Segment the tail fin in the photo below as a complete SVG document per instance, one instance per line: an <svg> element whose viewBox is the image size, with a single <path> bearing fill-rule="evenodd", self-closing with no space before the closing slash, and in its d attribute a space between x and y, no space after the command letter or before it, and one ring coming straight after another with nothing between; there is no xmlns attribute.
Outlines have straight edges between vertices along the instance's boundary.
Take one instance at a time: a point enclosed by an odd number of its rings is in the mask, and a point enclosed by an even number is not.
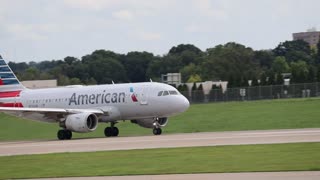
<svg viewBox="0 0 320 180"><path fill-rule="evenodd" d="M20 83L16 76L8 65L0 55L0 92L20 91L26 88Z"/></svg>

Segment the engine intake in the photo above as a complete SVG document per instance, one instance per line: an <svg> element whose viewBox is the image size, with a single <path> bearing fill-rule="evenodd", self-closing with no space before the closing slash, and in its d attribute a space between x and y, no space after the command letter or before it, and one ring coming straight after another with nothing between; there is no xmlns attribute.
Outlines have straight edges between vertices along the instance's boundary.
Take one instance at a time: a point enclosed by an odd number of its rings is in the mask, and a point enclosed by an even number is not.
<svg viewBox="0 0 320 180"><path fill-rule="evenodd" d="M91 113L77 113L79 114L74 114L68 115L66 119L65 124L66 129L70 130L74 132L78 132L83 133L90 132L94 131L97 127L98 123L98 119L96 115Z"/></svg>

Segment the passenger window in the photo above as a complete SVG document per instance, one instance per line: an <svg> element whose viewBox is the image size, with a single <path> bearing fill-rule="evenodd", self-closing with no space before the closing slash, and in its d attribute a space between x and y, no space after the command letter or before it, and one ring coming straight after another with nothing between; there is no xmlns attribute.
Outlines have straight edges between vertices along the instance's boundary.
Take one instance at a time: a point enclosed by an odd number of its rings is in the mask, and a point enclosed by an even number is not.
<svg viewBox="0 0 320 180"><path fill-rule="evenodd" d="M163 96L165 96L169 95L169 92L167 91L163 91Z"/></svg>
<svg viewBox="0 0 320 180"><path fill-rule="evenodd" d="M158 96L162 96L163 91L160 91L158 94Z"/></svg>
<svg viewBox="0 0 320 180"><path fill-rule="evenodd" d="M169 91L170 95L177 95L178 94L177 91Z"/></svg>

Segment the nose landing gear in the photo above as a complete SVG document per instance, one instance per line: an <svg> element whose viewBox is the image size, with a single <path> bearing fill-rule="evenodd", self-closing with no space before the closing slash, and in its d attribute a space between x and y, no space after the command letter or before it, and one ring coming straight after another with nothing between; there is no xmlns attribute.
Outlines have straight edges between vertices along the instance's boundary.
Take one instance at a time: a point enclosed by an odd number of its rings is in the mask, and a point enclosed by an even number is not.
<svg viewBox="0 0 320 180"><path fill-rule="evenodd" d="M153 130L153 134L156 135L161 135L162 133L162 129L160 128L154 128Z"/></svg>

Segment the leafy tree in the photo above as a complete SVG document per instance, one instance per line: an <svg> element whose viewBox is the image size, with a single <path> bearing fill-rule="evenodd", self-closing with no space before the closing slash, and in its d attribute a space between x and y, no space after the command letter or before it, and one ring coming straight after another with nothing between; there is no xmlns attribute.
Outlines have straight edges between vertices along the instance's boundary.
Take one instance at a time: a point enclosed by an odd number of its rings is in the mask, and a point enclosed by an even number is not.
<svg viewBox="0 0 320 180"><path fill-rule="evenodd" d="M177 89L180 91L178 92L188 91L188 88L186 84L180 84Z"/></svg>
<svg viewBox="0 0 320 180"><path fill-rule="evenodd" d="M278 58L277 56L272 64L272 71L279 74L280 73L286 73L290 71L290 69L288 63L286 62L286 58L282 56L278 56Z"/></svg>
<svg viewBox="0 0 320 180"><path fill-rule="evenodd" d="M81 82L79 78L72 78L69 80L69 84L72 85L77 85L81 84Z"/></svg>
<svg viewBox="0 0 320 180"><path fill-rule="evenodd" d="M202 65L202 72L201 76L206 80L221 80L228 81L228 87L234 87L241 86L241 78L250 79L254 77L258 76L259 72L261 71L259 67L259 63L254 57L254 52L252 49L236 43L228 43L224 45L219 45L213 48L207 49L208 56L206 61Z"/></svg>
<svg viewBox="0 0 320 180"><path fill-rule="evenodd" d="M308 43L302 40L296 40L292 41L286 41L282 43L279 44L273 51L276 57L277 56L284 56L289 63L292 62L296 61L301 60L308 62L309 62L312 60L311 55L311 51L310 47Z"/></svg>
<svg viewBox="0 0 320 180"><path fill-rule="evenodd" d="M310 82L317 82L318 78L317 80L317 67L315 66L311 66L311 64L308 68L309 73L308 74L307 81Z"/></svg>
<svg viewBox="0 0 320 180"><path fill-rule="evenodd" d="M99 84L111 83L112 81L117 82L127 82L127 79L125 69L121 62L113 58L109 57L110 53L110 51L95 51L92 55L88 55L84 57L83 56L82 62L87 66L89 75L94 78L97 82ZM113 55L113 53L110 54Z"/></svg>
<svg viewBox="0 0 320 180"><path fill-rule="evenodd" d="M185 82L187 82L190 77L200 73L200 71L198 67L199 66L194 65L196 64L191 63L188 65L183 67L180 71L182 77L182 81Z"/></svg>
<svg viewBox="0 0 320 180"><path fill-rule="evenodd" d="M261 68L263 68L270 69L273 61L274 61L275 58L273 53L274 52L265 50L261 50L259 51L255 51L254 54L254 59L259 62Z"/></svg>
<svg viewBox="0 0 320 180"><path fill-rule="evenodd" d="M61 86L70 85L70 81L68 77L64 75L59 75L58 78L58 85Z"/></svg>
<svg viewBox="0 0 320 180"><path fill-rule="evenodd" d="M267 85L268 84L267 80L267 76L265 72L263 73L262 74L260 78L260 85Z"/></svg>
<svg viewBox="0 0 320 180"><path fill-rule="evenodd" d="M277 73L276 76L276 84L279 85L283 85L284 82L283 77L281 73Z"/></svg>
<svg viewBox="0 0 320 180"><path fill-rule="evenodd" d="M317 53L315 57L315 60L316 64L320 64L320 40L317 44Z"/></svg>
<svg viewBox="0 0 320 180"><path fill-rule="evenodd" d="M274 85L275 83L275 75L277 75L272 72L270 72L269 71L268 76L267 80L268 78L267 85Z"/></svg>
<svg viewBox="0 0 320 180"><path fill-rule="evenodd" d="M289 65L291 65L292 74L292 78L293 82L298 83L302 83L307 81L308 76L309 72L308 67L305 61L296 61L298 62L293 62Z"/></svg>
<svg viewBox="0 0 320 180"><path fill-rule="evenodd" d="M30 67L27 69L26 70L21 77L23 81L24 80L35 80L39 78L40 72L37 68L33 67Z"/></svg>
<svg viewBox="0 0 320 180"><path fill-rule="evenodd" d="M204 94L202 84L200 84L196 91L193 91L192 94L192 98L194 102L202 102L204 99Z"/></svg>
<svg viewBox="0 0 320 180"><path fill-rule="evenodd" d="M252 79L251 86L259 86L260 84L258 82L257 78L253 77L255 78Z"/></svg>
<svg viewBox="0 0 320 180"><path fill-rule="evenodd" d="M84 82L86 83L84 84L91 85L96 85L97 83L97 81L92 77Z"/></svg>
<svg viewBox="0 0 320 180"><path fill-rule="evenodd" d="M240 86L243 87L248 87L249 86L248 79L247 80L244 76L242 79L241 77L241 82Z"/></svg>
<svg viewBox="0 0 320 180"><path fill-rule="evenodd" d="M27 63L23 62L19 63L9 62L8 64L14 73L15 72L21 72L26 70L29 66Z"/></svg>
<svg viewBox="0 0 320 180"><path fill-rule="evenodd" d="M194 82L201 82L202 81L200 76L196 74L192 75L191 75L187 82L189 83Z"/></svg>
<svg viewBox="0 0 320 180"><path fill-rule="evenodd" d="M175 55L166 55L160 58L155 58L154 61L151 62L147 70L147 76L153 79L159 79L163 73L164 74L171 73L180 72L180 70L183 66L181 62L181 58Z"/></svg>
<svg viewBox="0 0 320 180"><path fill-rule="evenodd" d="M127 76L130 82L143 82L148 81L149 78L147 76L147 71L149 64L153 59L154 57L152 53L144 52L130 52L124 57L123 64L127 72Z"/></svg>
<svg viewBox="0 0 320 180"><path fill-rule="evenodd" d="M68 56L64 58L64 61L69 65L71 65L77 62L78 61L80 60L74 57L72 57Z"/></svg>
<svg viewBox="0 0 320 180"><path fill-rule="evenodd" d="M192 91L198 90L197 89L197 87L195 82L194 82L192 87Z"/></svg>
<svg viewBox="0 0 320 180"><path fill-rule="evenodd" d="M198 55L202 53L202 51L198 48L195 46L191 44L180 44L180 45L172 47L169 51L169 54L173 55L173 54L177 55L175 54L181 54L186 51L190 51L196 53L194 54L198 54Z"/></svg>

